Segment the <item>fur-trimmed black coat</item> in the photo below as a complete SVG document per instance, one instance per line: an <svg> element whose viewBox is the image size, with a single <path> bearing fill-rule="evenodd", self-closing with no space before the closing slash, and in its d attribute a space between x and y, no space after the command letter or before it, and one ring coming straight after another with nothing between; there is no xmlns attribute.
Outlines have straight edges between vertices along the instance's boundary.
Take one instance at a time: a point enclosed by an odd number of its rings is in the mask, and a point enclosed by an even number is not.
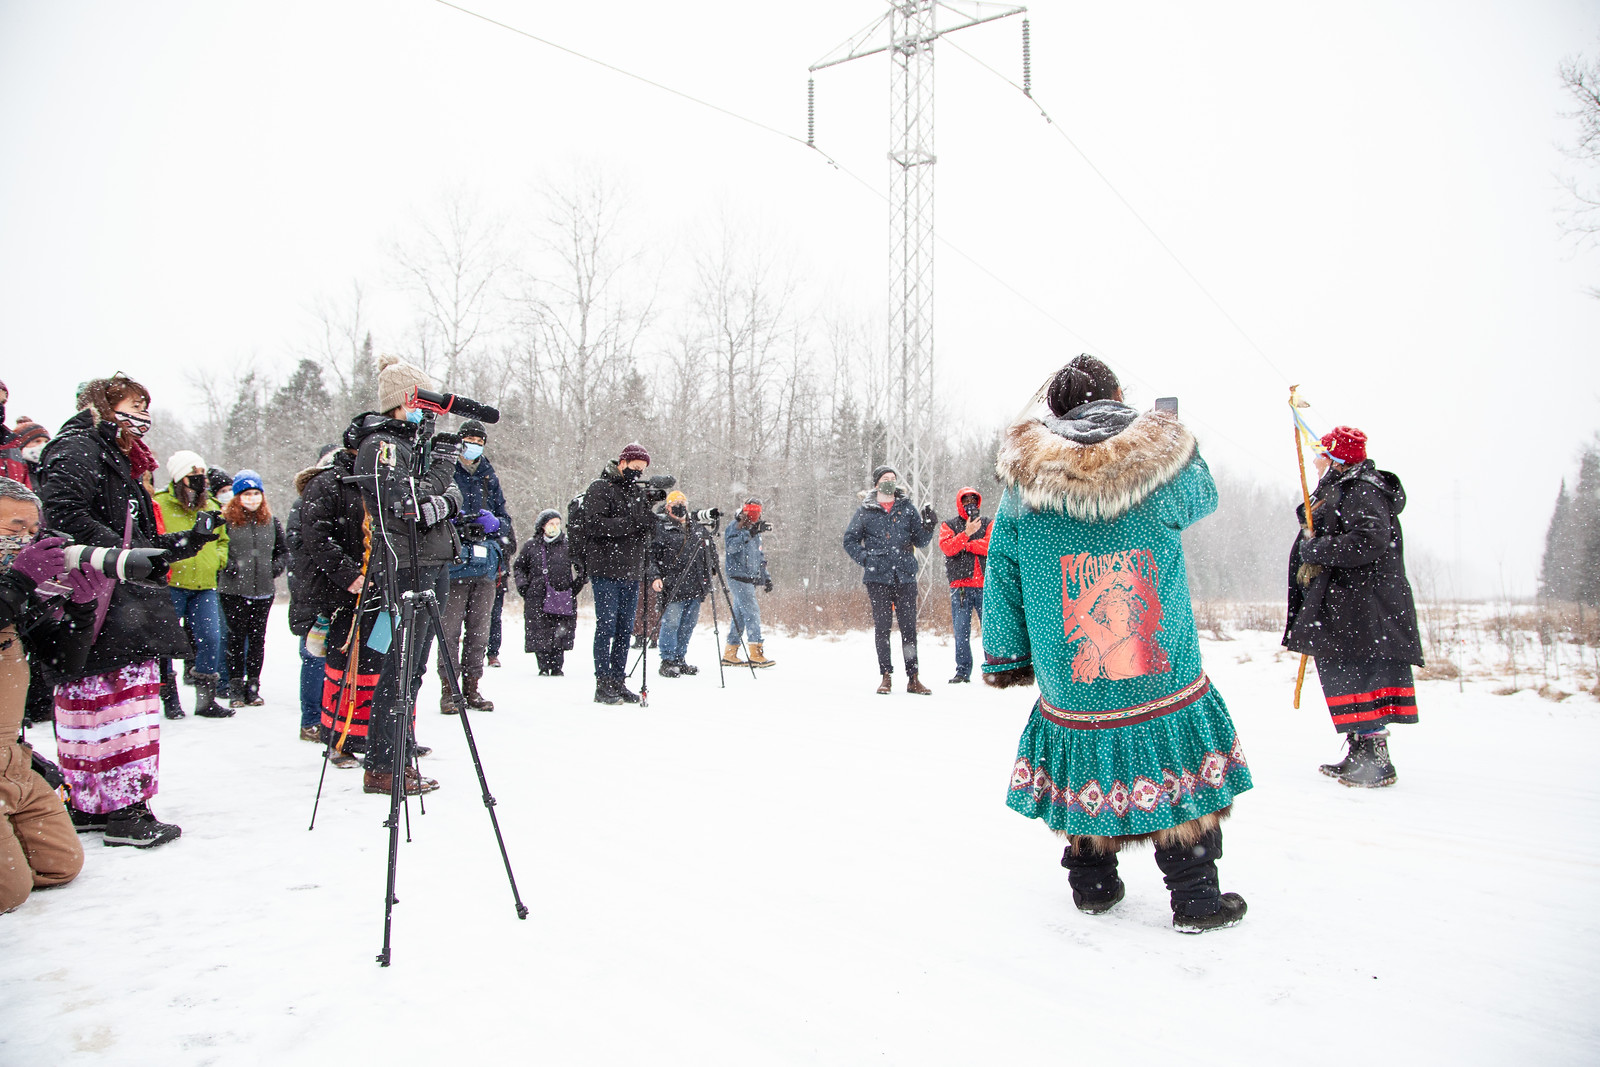
<svg viewBox="0 0 1600 1067"><path fill-rule="evenodd" d="M1287 624L1283 643L1288 649L1313 656L1346 659L1389 659L1422 665L1424 661L1412 591L1405 572L1403 538L1399 518L1407 499L1398 476L1376 468L1370 459L1349 468L1334 464L1319 482L1312 496L1314 538L1297 538L1290 552ZM1304 504L1296 509L1303 526Z"/></svg>
<svg viewBox="0 0 1600 1067"><path fill-rule="evenodd" d="M319 614L331 619L338 611L353 608L357 597L347 589L361 575L365 546L363 494L357 484L343 480L353 474L355 453L347 448L334 452L327 467L315 467L299 472L294 483L302 495L296 505L298 530L291 536L290 607L291 631L304 636Z"/></svg>

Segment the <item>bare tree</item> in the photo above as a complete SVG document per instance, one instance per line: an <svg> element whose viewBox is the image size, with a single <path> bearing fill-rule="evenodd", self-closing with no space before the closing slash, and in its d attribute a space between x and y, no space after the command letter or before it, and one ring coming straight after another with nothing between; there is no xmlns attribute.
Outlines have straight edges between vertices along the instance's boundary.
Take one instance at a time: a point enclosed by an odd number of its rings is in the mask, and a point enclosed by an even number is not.
<svg viewBox="0 0 1600 1067"><path fill-rule="evenodd" d="M1585 240L1594 240L1600 233L1600 181L1594 172L1600 167L1600 62L1580 55L1564 59L1558 70L1562 85L1574 103L1574 109L1564 115L1576 121L1578 129L1576 141L1566 147L1567 154L1585 169L1584 175L1569 175L1563 181L1572 199L1565 210L1563 224L1566 231Z"/></svg>
<svg viewBox="0 0 1600 1067"><path fill-rule="evenodd" d="M497 286L506 268L501 243L503 224L480 211L470 197L458 191L446 197L435 219L420 221L414 238L394 248L394 259L417 305L414 362L425 371L448 384L457 380L462 358L492 330L499 297Z"/></svg>

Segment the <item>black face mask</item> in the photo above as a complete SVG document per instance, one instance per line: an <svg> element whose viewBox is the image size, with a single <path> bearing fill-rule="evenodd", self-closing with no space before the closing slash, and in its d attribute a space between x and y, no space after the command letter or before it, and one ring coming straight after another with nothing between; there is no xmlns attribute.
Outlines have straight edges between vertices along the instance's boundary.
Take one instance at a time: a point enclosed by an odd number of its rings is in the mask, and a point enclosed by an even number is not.
<svg viewBox="0 0 1600 1067"><path fill-rule="evenodd" d="M641 471L631 468L624 468L620 470L623 478L628 481L636 481L640 476Z"/></svg>
<svg viewBox="0 0 1600 1067"><path fill-rule="evenodd" d="M674 518L681 522L686 520L686 511L680 507L675 506L668 509L668 513Z"/></svg>

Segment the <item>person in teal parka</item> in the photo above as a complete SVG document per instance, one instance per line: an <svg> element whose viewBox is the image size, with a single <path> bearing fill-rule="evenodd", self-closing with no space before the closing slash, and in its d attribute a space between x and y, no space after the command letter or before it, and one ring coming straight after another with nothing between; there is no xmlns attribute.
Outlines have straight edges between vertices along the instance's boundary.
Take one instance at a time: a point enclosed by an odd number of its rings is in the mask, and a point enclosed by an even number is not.
<svg viewBox="0 0 1600 1067"><path fill-rule="evenodd" d="M1221 823L1236 796L1252 787L1249 770L1224 701L1204 673L1191 609L1181 531L1216 510L1216 486L1191 434L1172 412L1138 412L1124 403L1116 375L1096 358L1081 354L1066 365L1042 392L1050 413L1012 425L1004 437L996 467L1005 487L992 527L983 608L984 681L999 688L1038 683L1040 691L1019 745L1007 802L1012 809L1043 822L1069 842L1062 859L1079 910L1103 914L1125 897L1116 862L1124 846L1149 841L1170 893L1174 928L1191 934L1235 924L1247 910L1239 894L1219 892L1216 860L1222 855Z"/></svg>

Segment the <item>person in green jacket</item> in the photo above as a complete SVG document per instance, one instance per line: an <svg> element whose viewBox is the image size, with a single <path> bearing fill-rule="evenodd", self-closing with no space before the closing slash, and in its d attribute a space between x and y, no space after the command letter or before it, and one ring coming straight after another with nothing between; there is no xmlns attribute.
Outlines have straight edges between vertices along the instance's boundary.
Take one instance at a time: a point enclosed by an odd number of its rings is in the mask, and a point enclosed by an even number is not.
<svg viewBox="0 0 1600 1067"><path fill-rule="evenodd" d="M167 459L167 469L171 479L169 486L154 497L164 532L177 533L193 529L201 513L213 516L206 521L215 523L217 538L204 546L196 555L171 565L168 576L168 591L180 619L185 620L196 649L194 677L196 715L217 718L228 717L234 712L216 702L222 651L220 599L217 590L217 575L228 564L228 527L218 520L219 506L208 493L205 461L193 451L180 450Z"/></svg>
<svg viewBox="0 0 1600 1067"><path fill-rule="evenodd" d="M1064 366L1042 393L1050 411L1010 427L1002 442L996 468L1005 486L991 529L983 601L984 682L998 688L1038 683L1040 691L1021 739L1006 803L1021 814L1041 820L1069 842L1062 858L1078 909L1092 915L1111 910L1126 894L1116 866L1119 850L1150 841L1170 894L1174 928L1189 934L1234 925L1247 910L1239 894L1219 892L1216 859L1222 855L1220 825L1237 795L1251 788L1250 774L1225 703L1204 672L1191 608L1181 531L1216 510L1216 487L1190 433L1171 411L1138 412L1125 404L1115 374L1099 360L1083 354Z"/></svg>

